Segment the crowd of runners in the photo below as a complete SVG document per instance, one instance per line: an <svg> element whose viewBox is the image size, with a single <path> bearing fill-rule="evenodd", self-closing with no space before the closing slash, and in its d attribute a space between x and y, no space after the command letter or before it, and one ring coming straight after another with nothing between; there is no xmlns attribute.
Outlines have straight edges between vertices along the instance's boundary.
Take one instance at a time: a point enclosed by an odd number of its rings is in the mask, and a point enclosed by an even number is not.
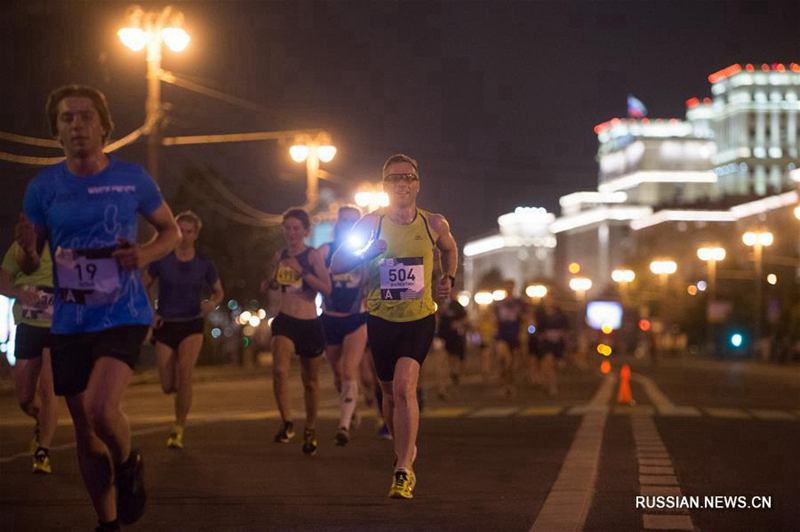
<svg viewBox="0 0 800 532"><path fill-rule="evenodd" d="M146 170L102 151L114 127L104 95L91 87L71 85L52 91L45 108L52 133L64 148L65 161L42 170L28 185L13 244L2 261L0 292L16 299L17 346L14 373L17 398L23 411L36 421L31 450L34 473L51 473L49 450L56 427L56 396L64 396L73 421L79 468L98 517L97 531L109 531L139 520L146 501L142 454L131 445L130 426L120 404L139 358L142 343L152 338L163 393L174 395L175 422L167 434L166 447L184 448L184 430L192 401L192 373L202 347L205 317L223 301L225 290L212 260L196 248L203 221L191 210L174 215ZM341 408L334 444L346 447L359 418L356 408L360 395L379 408L384 436L393 440L394 460L388 497L406 499L413 497L420 411L420 370L430 351L441 353L444 363L438 395L446 400L448 385L459 385L471 326L465 309L454 296L459 252L446 218L417 206L421 175L417 161L405 154L389 156L381 171L389 206L364 215L352 205L339 208L333 241L315 249L305 244L312 228L308 212L294 207L283 214L284 247L274 255L270 273L262 286L273 305L271 352L273 389L281 420L274 441L287 444L297 435L289 383L292 358L299 358L305 409L301 452L313 456L318 450L317 420L320 370L324 358L330 364ZM557 394L556 374L569 325L563 312L547 296L537 309L515 296L513 282L507 283L505 296L480 319L482 370L488 374L491 358L499 371L503 394L513 395L521 360L529 359L529 381ZM153 227L153 237L144 244L136 243L140 215ZM323 313L318 317L317 294L323 297Z"/></svg>

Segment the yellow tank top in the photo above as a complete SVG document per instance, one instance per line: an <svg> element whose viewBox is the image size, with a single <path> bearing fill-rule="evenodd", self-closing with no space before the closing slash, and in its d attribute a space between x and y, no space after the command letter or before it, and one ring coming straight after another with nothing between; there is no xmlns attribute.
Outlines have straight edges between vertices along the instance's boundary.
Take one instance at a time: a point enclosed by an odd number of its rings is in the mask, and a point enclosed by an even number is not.
<svg viewBox="0 0 800 532"><path fill-rule="evenodd" d="M391 221L384 208L376 212L380 216L374 239L386 240L387 248L385 253L378 256L370 264L366 308L370 314L392 322L407 322L422 319L434 313L436 308L433 298L432 274L434 267L434 246L438 236L434 233L429 221L430 213L421 209L417 209L417 215L410 225L400 225Z"/></svg>

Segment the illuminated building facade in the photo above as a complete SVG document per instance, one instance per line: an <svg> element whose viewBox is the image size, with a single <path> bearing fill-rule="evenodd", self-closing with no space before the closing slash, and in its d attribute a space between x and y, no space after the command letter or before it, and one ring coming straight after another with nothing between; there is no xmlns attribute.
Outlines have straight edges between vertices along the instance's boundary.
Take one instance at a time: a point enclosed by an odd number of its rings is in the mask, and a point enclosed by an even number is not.
<svg viewBox="0 0 800 532"><path fill-rule="evenodd" d="M798 165L798 119L800 84L800 65L793 63L787 66L783 64L744 65L734 64L709 76L714 103L702 105L695 97L687 102L689 120L708 120L713 130L717 149L713 159L714 170L718 176L718 190L724 196L764 196L781 193L794 188L788 173Z"/></svg>
<svg viewBox="0 0 800 532"><path fill-rule="evenodd" d="M463 263L464 289L472 294L477 291L479 282L485 275L493 270L498 270L504 279L514 279L518 290L523 290L528 281L552 278L554 273L554 252L556 245L556 240L549 227L555 219L554 215L541 208L519 207L513 212L502 215L498 218L499 231L493 234L466 243L463 250Z"/></svg>
<svg viewBox="0 0 800 532"><path fill-rule="evenodd" d="M800 65L794 64L732 65L709 76L712 97L687 99L685 119L614 118L595 127L598 140L598 188L594 191L577 192L561 197L561 216L551 222L548 229L557 240L557 249L551 255L551 265L563 287L568 283L567 264L579 263L582 274L594 280L590 297L609 288L611 270L623 266L632 257L645 253L656 234L676 245L693 246L693 240L730 232L733 243L741 229L772 217L783 219L797 201L792 176L800 177L800 144L798 140L798 113L800 109ZM491 252L512 262L516 246L495 235L476 242L491 248ZM468 266L474 268L475 260L467 257ZM503 271L517 271L510 266Z"/></svg>

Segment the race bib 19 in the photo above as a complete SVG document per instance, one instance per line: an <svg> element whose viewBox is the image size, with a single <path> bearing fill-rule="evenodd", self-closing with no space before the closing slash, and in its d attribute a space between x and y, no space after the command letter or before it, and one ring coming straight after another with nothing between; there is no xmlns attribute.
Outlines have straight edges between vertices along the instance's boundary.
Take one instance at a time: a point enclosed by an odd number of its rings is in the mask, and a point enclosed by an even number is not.
<svg viewBox="0 0 800 532"><path fill-rule="evenodd" d="M381 300L413 300L422 298L424 289L425 274L423 261L423 257L405 257L401 258L392 258L384 259L379 262Z"/></svg>
<svg viewBox="0 0 800 532"><path fill-rule="evenodd" d="M76 250L58 248L54 256L61 299L65 302L89 305L100 305L113 303L117 299L121 287L119 266L117 260L110 255L116 248L109 248L82 250Z"/></svg>
<svg viewBox="0 0 800 532"><path fill-rule="evenodd" d="M26 286L23 290L34 292L37 298L35 302L27 304L21 302L22 318L29 320L34 320L51 321L53 317L53 308L54 296L53 289L48 287L32 287Z"/></svg>

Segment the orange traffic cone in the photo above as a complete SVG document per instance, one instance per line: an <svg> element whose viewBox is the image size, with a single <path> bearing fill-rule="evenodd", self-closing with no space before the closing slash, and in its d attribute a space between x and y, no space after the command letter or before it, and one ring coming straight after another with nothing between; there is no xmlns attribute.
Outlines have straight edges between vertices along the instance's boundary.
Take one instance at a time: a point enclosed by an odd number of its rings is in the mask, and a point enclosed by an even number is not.
<svg viewBox="0 0 800 532"><path fill-rule="evenodd" d="M622 366L620 373L620 385L617 398L618 404L627 405L634 405L635 403L634 398L633 400L630 384L630 377L631 373L629 365L626 364Z"/></svg>

